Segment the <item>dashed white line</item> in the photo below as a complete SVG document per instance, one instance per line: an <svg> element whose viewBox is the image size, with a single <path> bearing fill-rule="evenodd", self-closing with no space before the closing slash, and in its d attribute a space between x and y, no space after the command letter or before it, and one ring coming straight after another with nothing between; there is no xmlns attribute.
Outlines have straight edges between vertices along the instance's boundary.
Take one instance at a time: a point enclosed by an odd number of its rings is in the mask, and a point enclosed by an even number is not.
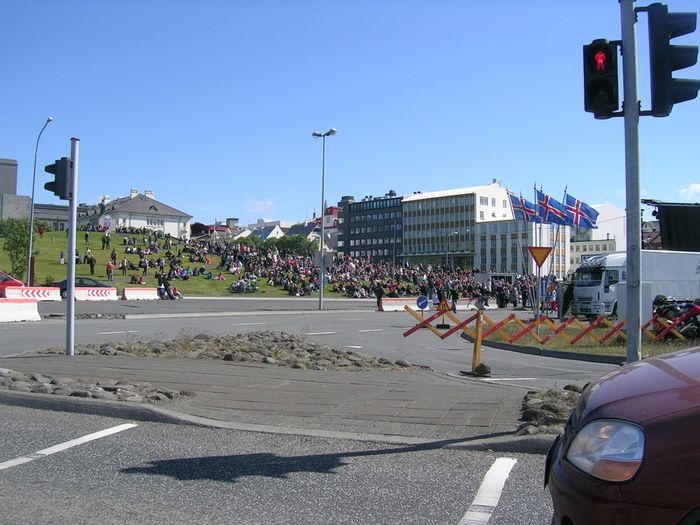
<svg viewBox="0 0 700 525"><path fill-rule="evenodd" d="M517 460L512 458L498 458L493 464L486 474L471 505L460 521L458 525L484 525L488 522L499 502L504 485L509 476L510 472Z"/></svg>
<svg viewBox="0 0 700 525"><path fill-rule="evenodd" d="M252 322L250 323L235 323L230 326L245 326L264 325L268 323L263 322Z"/></svg>
<svg viewBox="0 0 700 525"><path fill-rule="evenodd" d="M310 336L315 335L330 335L337 334L337 332L332 332L310 332L305 335L308 335Z"/></svg>
<svg viewBox="0 0 700 525"><path fill-rule="evenodd" d="M385 330L380 328L379 328L377 329L362 329L358 331L360 332L377 332Z"/></svg>
<svg viewBox="0 0 700 525"><path fill-rule="evenodd" d="M362 349L363 347L359 345L346 345L346 348L358 349Z"/></svg>
<svg viewBox="0 0 700 525"><path fill-rule="evenodd" d="M130 423L120 425L71 440L42 450L1 463L0 464L0 470L4 470L12 467L33 461L68 449L88 442L114 434L137 426L137 424Z"/></svg>
<svg viewBox="0 0 700 525"><path fill-rule="evenodd" d="M138 330L128 330L124 331L114 331L102 332L98 332L97 335L107 335L120 334L137 333L140 331Z"/></svg>

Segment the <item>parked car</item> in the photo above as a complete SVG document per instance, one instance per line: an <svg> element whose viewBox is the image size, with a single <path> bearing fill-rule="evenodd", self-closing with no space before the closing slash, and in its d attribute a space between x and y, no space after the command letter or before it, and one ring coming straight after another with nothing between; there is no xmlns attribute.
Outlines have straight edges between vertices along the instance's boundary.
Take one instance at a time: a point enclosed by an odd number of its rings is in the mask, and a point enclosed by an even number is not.
<svg viewBox="0 0 700 525"><path fill-rule="evenodd" d="M103 283L94 279L86 277L75 277L75 287L108 287L106 288L113 287ZM64 280L53 284L54 287L59 287L61 296L64 300L67 295L67 279Z"/></svg>
<svg viewBox="0 0 700 525"><path fill-rule="evenodd" d="M602 377L585 388L577 406L572 412L563 434L556 439L548 454L545 465L545 483L549 488L554 508L552 523L556 525L604 524L676 524L687 525L700 523L700 377L700 347L629 364Z"/></svg>
<svg viewBox="0 0 700 525"><path fill-rule="evenodd" d="M23 286L24 284L20 281L14 278L8 274L0 270L0 298L5 296L4 288L11 286Z"/></svg>

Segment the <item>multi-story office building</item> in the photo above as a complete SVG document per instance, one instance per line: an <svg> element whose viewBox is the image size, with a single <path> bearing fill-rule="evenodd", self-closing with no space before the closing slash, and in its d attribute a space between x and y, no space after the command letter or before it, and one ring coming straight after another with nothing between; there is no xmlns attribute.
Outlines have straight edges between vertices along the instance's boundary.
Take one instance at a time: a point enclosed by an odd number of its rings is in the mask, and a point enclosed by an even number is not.
<svg viewBox="0 0 700 525"><path fill-rule="evenodd" d="M343 196L338 204L339 209L337 249L339 253L356 257L371 257L375 260L384 260L402 263L402 209L401 204L402 198L397 196L395 191L391 190L383 196L379 197L368 196L357 202L352 196Z"/></svg>

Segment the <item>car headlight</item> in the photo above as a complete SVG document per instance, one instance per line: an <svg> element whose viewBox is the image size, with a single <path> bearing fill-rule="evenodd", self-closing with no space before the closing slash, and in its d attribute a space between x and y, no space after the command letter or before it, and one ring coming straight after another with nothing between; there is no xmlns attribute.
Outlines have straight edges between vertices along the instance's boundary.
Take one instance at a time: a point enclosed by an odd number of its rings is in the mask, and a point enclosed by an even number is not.
<svg viewBox="0 0 700 525"><path fill-rule="evenodd" d="M612 419L599 419L586 424L578 433L573 440L567 453L567 460L581 470L593 476L606 481L620 482L629 480L635 475L641 465L644 449L644 431L639 427L631 423Z"/></svg>

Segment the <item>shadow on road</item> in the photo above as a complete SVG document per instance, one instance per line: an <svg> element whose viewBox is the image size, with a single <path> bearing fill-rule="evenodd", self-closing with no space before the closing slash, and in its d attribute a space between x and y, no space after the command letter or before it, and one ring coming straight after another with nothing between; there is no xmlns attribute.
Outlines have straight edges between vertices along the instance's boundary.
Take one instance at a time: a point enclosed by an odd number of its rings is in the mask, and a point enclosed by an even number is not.
<svg viewBox="0 0 700 525"><path fill-rule="evenodd" d="M247 476L259 476L285 478L290 474L298 472L312 472L330 474L335 473L336 469L349 463L343 460L347 458L407 453L438 449L450 445L465 444L474 440L513 435L506 432L466 438L443 440L417 445L372 450L296 456L281 456L274 453L259 453L174 459L151 461L149 466L126 468L121 471L128 474L146 474L167 476L182 480L211 480L225 482L234 482L239 478Z"/></svg>

